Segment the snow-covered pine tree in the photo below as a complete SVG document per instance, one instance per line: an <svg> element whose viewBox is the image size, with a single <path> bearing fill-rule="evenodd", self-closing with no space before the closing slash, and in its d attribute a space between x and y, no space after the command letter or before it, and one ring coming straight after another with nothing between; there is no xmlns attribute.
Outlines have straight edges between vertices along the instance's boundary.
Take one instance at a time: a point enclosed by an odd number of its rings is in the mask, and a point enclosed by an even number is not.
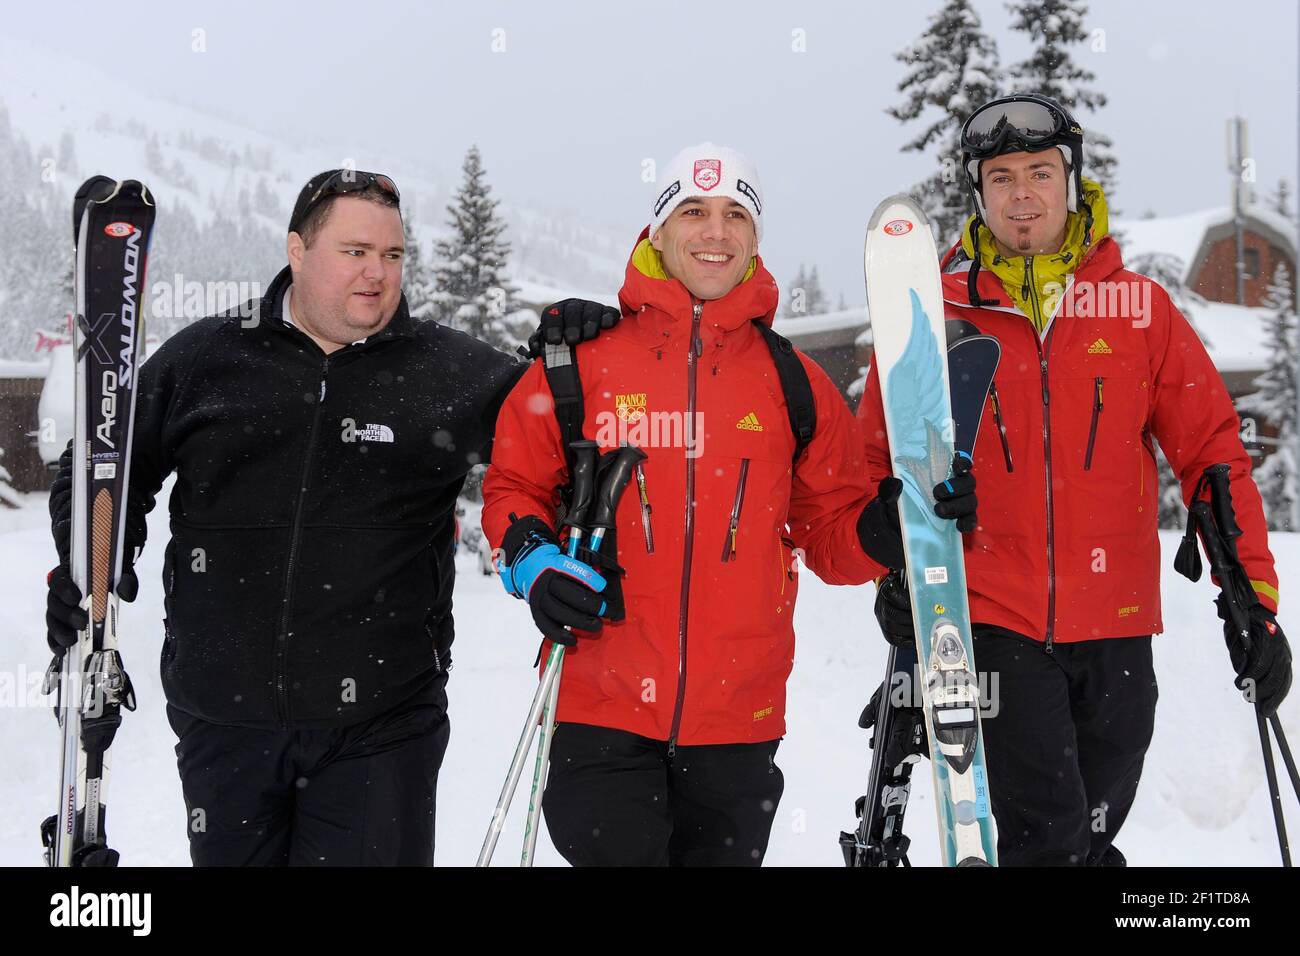
<svg viewBox="0 0 1300 956"><path fill-rule="evenodd" d="M941 250L956 240L967 217L973 212L960 164L960 129L973 109L998 95L1002 81L995 41L983 32L979 17L968 0L946 0L941 10L931 17L925 32L895 56L909 68L897 89L906 96L902 103L886 111L904 124L916 121L932 106L939 113L927 116L922 130L901 148L905 151L925 152L932 146L938 146L939 169L912 188L913 195L937 229Z"/></svg>
<svg viewBox="0 0 1300 956"><path fill-rule="evenodd" d="M1194 317L1196 308L1205 305L1205 299L1186 284L1187 268L1182 258L1173 254L1161 252L1144 252L1135 256L1125 264L1129 270L1152 279L1168 292L1173 303L1189 322L1207 347L1212 345L1196 324Z"/></svg>
<svg viewBox="0 0 1300 956"><path fill-rule="evenodd" d="M816 266L809 271L802 262L789 287L785 303L785 315L792 317L800 317L825 312L827 308L826 296L821 286Z"/></svg>
<svg viewBox="0 0 1300 956"><path fill-rule="evenodd" d="M522 343L515 326L513 296L514 289L506 280L505 271L510 249L509 243L502 238L506 225L496 212L499 201L490 198L491 187L487 183L478 147L471 145L463 164L463 181L448 209L451 236L436 243L437 261L433 268L439 320L507 351Z"/></svg>
<svg viewBox="0 0 1300 956"><path fill-rule="evenodd" d="M828 305L825 293L821 285L816 265L814 265L807 278L806 309L806 314L811 315L821 314L827 311Z"/></svg>
<svg viewBox="0 0 1300 956"><path fill-rule="evenodd" d="M1262 498L1270 530L1300 530L1300 516L1295 513L1300 494L1300 450L1297 446L1297 380L1300 375L1297 354L1300 344L1297 338L1297 318L1289 272L1284 264L1278 263L1264 300L1267 311L1266 332L1269 354L1267 369L1254 380L1259 390L1239 400L1238 408L1268 421L1278 430L1277 443L1273 451L1254 471L1254 477Z"/></svg>
<svg viewBox="0 0 1300 956"><path fill-rule="evenodd" d="M782 307L782 315L789 317L797 317L807 314L806 299L807 274L804 266L801 262L797 271L790 283Z"/></svg>
<svg viewBox="0 0 1300 956"><path fill-rule="evenodd" d="M403 270L402 285L412 319L423 320L434 318L437 312L433 277L414 228L409 218L403 221L405 251L403 258Z"/></svg>
<svg viewBox="0 0 1300 956"><path fill-rule="evenodd" d="M1282 177L1278 182L1273 192L1268 199L1268 206L1281 215L1289 219L1293 218L1290 200L1291 190L1287 180Z"/></svg>
<svg viewBox="0 0 1300 956"><path fill-rule="evenodd" d="M1081 110L1091 112L1106 106L1107 97L1089 86L1096 78L1095 74L1077 64L1072 58L1070 49L1076 44L1088 41L1090 36L1082 22L1089 9L1081 0L1013 0L1006 5L1012 16L1010 29L1025 33L1033 43L1032 53L1028 58L1010 67L1008 72L1016 91L1038 93L1054 98L1069 108L1085 128L1085 175L1099 182L1106 193L1112 217L1118 212L1113 202L1117 184L1117 161L1109 138L1091 129L1083 117L1078 115Z"/></svg>
<svg viewBox="0 0 1300 956"><path fill-rule="evenodd" d="M1182 487L1162 449L1157 442L1156 453L1158 484L1158 527L1162 529L1182 529L1186 528L1187 512L1184 504Z"/></svg>

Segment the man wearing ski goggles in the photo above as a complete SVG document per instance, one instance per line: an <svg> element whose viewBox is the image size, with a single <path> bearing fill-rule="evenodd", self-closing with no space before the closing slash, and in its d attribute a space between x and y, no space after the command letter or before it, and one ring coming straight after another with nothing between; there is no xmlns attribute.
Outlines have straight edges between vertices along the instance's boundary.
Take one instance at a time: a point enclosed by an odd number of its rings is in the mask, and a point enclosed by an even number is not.
<svg viewBox="0 0 1300 956"><path fill-rule="evenodd" d="M1154 722L1157 695L1151 637L1162 630L1157 526L1159 482L1153 441L1158 441L1185 490L1213 463L1231 463L1231 492L1241 530L1239 554L1259 603L1251 608L1249 655L1238 632L1226 632L1239 687L1250 684L1262 714L1274 712L1291 684L1291 652L1276 618L1278 578L1268 546L1263 507L1227 389L1196 333L1158 283L1124 269L1119 244L1108 233L1107 201L1099 183L1083 178L1083 130L1065 107L1045 95L1016 93L981 106L963 125L961 165L976 211L942 261L945 317L972 324L1001 343L1002 354L977 448L979 523L964 543L976 668L998 676L996 698L982 722L1000 865L1124 865L1114 841L1134 801ZM873 366L859 410L874 471L886 475L891 468L879 379ZM907 591L887 577L877 598L877 617L888 640L915 642ZM1115 306L1101 293L1112 283L1133 289Z"/></svg>

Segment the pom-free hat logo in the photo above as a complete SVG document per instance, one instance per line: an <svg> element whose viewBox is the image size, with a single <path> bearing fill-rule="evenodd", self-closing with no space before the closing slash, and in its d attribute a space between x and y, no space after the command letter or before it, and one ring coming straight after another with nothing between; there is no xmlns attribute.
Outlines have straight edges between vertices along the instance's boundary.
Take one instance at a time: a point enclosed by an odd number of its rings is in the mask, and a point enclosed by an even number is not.
<svg viewBox="0 0 1300 956"><path fill-rule="evenodd" d="M703 159L694 161L694 182L700 189L708 191L716 187L721 180L721 159Z"/></svg>

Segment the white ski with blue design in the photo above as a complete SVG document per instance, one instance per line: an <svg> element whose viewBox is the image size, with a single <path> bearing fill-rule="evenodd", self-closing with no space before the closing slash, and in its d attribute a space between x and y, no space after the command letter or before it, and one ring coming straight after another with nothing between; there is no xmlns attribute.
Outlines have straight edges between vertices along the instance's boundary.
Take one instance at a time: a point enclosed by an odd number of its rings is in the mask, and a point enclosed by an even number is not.
<svg viewBox="0 0 1300 956"><path fill-rule="evenodd" d="M939 259L928 219L909 197L899 194L880 203L869 221L865 252L865 273L876 368L881 386L894 475L904 483L899 505L917 644L920 678L934 780L942 859L947 866L996 865L996 837L990 805L979 712L979 694L972 643L961 536L953 521L935 516L932 487L950 477L956 433L951 410Z"/></svg>

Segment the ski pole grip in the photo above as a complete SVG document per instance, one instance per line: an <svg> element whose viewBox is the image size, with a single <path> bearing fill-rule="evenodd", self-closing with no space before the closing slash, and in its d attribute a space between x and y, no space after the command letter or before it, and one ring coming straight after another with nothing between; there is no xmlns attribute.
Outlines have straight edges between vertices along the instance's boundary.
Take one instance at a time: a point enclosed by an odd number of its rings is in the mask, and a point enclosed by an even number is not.
<svg viewBox="0 0 1300 956"><path fill-rule="evenodd" d="M594 516L591 520L591 527L606 529L613 527L615 514L620 499L634 471L636 464L648 457L639 447L624 445L618 452L606 475L597 497Z"/></svg>
<svg viewBox="0 0 1300 956"><path fill-rule="evenodd" d="M1189 509L1197 523L1212 573L1218 579L1222 597L1234 630L1244 635L1249 635L1249 620L1248 609L1242 602L1236 583L1241 572L1240 565L1230 556L1210 514L1210 505L1203 501L1193 501Z"/></svg>
<svg viewBox="0 0 1300 956"><path fill-rule="evenodd" d="M594 492L598 445L594 440L580 439L570 443L569 447L573 453L572 498L566 521L570 526L582 527L585 523L587 514L591 508Z"/></svg>
<svg viewBox="0 0 1300 956"><path fill-rule="evenodd" d="M1230 487L1230 466L1226 464L1215 464L1206 469L1205 476L1209 486L1214 519L1230 553L1235 555L1234 541L1241 536L1242 531L1236 521Z"/></svg>

